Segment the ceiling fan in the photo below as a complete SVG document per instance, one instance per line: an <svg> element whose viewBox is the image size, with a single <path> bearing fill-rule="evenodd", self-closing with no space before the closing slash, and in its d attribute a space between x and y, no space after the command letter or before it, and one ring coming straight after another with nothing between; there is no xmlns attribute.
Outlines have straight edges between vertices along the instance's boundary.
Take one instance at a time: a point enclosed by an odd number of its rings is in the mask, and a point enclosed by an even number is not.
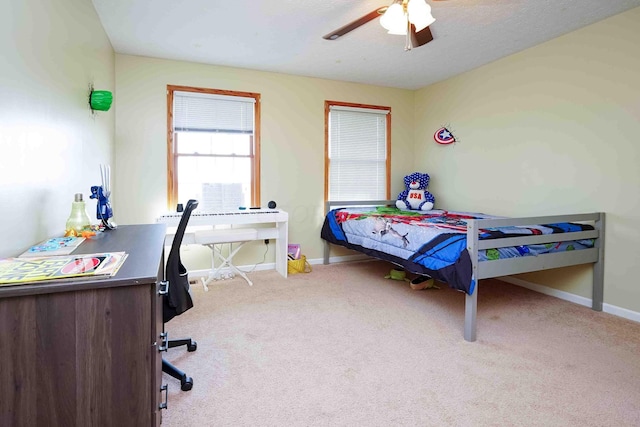
<svg viewBox="0 0 640 427"><path fill-rule="evenodd" d="M380 7L357 19L323 36L325 40L335 40L371 21L379 17L383 27L388 30L388 34L395 34L406 35L405 51L425 45L433 40L433 36L429 27L435 20L431 15L431 7L423 0L394 0L390 6L386 6ZM434 1L444 1L442 0L431 0Z"/></svg>

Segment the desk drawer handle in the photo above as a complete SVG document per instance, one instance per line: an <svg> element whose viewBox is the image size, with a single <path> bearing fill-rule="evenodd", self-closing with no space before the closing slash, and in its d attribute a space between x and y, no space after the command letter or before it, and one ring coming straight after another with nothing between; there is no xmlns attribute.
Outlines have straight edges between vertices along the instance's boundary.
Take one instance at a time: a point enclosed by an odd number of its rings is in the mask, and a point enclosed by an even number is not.
<svg viewBox="0 0 640 427"><path fill-rule="evenodd" d="M160 352L169 350L168 349L168 334L167 332L164 332L160 333L160 344L158 348L159 353Z"/></svg>
<svg viewBox="0 0 640 427"><path fill-rule="evenodd" d="M169 286L169 282L167 281L161 281L160 283L160 287L158 291L158 294L161 295L166 295L168 292Z"/></svg>
<svg viewBox="0 0 640 427"><path fill-rule="evenodd" d="M159 409L167 409L168 405L168 384L165 384L161 386L160 390L161 394L163 392L165 393L164 402L161 402L159 405Z"/></svg>

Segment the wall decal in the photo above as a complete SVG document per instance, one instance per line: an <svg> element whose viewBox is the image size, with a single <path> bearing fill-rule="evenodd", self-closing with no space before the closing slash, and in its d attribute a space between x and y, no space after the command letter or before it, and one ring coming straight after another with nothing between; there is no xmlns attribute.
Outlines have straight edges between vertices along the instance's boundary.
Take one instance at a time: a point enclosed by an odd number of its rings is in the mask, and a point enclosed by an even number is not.
<svg viewBox="0 0 640 427"><path fill-rule="evenodd" d="M442 127L434 133L434 139L437 143L445 145L453 143L458 141L456 138L447 127Z"/></svg>

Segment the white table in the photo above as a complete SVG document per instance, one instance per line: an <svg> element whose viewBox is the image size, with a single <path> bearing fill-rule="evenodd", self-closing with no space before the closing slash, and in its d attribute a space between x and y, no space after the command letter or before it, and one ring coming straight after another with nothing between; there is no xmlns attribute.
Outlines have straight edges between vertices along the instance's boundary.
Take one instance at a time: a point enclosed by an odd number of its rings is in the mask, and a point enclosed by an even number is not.
<svg viewBox="0 0 640 427"><path fill-rule="evenodd" d="M281 210L271 209L249 209L230 212L192 212L182 244L195 243L195 233L190 231L190 227L201 226L222 226L272 224L268 227L257 227L256 240L275 239L275 270L283 276L287 278L287 256L288 234L288 213ZM164 214L157 218L156 222L163 223L176 228L181 218L181 211ZM167 234L167 244L171 243L173 235Z"/></svg>

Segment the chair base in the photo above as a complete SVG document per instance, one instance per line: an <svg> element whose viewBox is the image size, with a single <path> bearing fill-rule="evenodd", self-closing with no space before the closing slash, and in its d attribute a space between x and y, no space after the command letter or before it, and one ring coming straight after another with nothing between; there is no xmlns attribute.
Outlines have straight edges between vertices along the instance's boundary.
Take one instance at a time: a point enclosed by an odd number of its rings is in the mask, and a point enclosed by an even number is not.
<svg viewBox="0 0 640 427"><path fill-rule="evenodd" d="M168 348L173 348L181 346L187 346L188 353L189 352L191 352L196 351L197 347L197 342L189 338L186 339L170 340L167 345Z"/></svg>
<svg viewBox="0 0 640 427"><path fill-rule="evenodd" d="M180 380L181 384L181 391L188 391L192 389L194 380L185 373L163 358L162 361L162 371L174 378ZM173 348L181 346L186 346L189 353L197 350L197 342L189 338L184 339L170 340L167 344L167 348Z"/></svg>
<svg viewBox="0 0 640 427"><path fill-rule="evenodd" d="M180 380L181 384L181 391L188 391L192 389L193 385L193 379L177 368L169 362L164 359L162 361L162 371L166 373L172 377Z"/></svg>

